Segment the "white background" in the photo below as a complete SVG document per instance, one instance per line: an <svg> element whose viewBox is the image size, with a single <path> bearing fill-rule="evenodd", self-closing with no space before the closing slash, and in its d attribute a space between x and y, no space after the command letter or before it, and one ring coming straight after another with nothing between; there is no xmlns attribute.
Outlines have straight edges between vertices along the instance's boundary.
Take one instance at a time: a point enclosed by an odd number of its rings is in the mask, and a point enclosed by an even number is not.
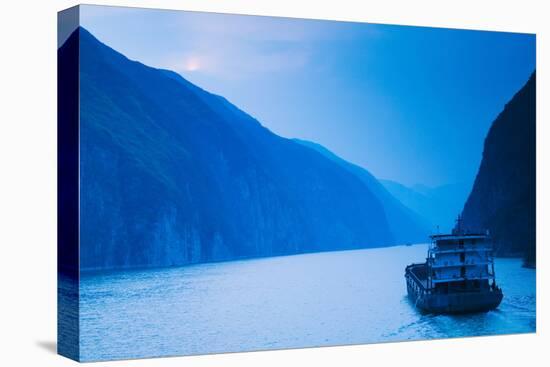
<svg viewBox="0 0 550 367"><path fill-rule="evenodd" d="M0 366L62 366L76 364L55 354L56 324L56 12L77 3L72 1L17 1L3 2L0 14L0 286ZM324 3L292 0L247 1L243 0L161 1L96 1L97 4L121 5L341 20L537 33L537 258L537 334L372 345L216 355L101 363L96 365L131 366L220 366L343 365L358 366L371 365L444 366L539 366L550 360L548 262L548 180L548 137L548 96L549 38L548 17L542 1L517 0L513 1L427 1L421 0L372 2L341 0Z"/></svg>

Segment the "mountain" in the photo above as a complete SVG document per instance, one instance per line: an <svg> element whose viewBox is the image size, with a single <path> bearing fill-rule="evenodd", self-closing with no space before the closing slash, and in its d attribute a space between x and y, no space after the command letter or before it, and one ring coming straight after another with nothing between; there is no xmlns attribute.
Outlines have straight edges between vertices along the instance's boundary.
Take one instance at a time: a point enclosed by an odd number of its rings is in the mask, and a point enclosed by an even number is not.
<svg viewBox="0 0 550 367"><path fill-rule="evenodd" d="M440 232L450 232L454 225L456 218L461 211L464 203L469 193L466 184L462 183L450 184L434 187L430 187L423 185L415 185L411 187L406 186L391 180L380 180L383 186L396 198L406 206L427 220L432 231L437 231L438 226Z"/></svg>
<svg viewBox="0 0 550 367"><path fill-rule="evenodd" d="M520 255L524 257L526 266L534 267L536 263L535 209L536 201L536 152L535 148L536 112L536 76L534 72L529 80L504 108L492 125L485 140L482 159L473 188L465 204L462 214L464 228L472 230L489 230L495 242L497 255L515 256Z"/></svg>
<svg viewBox="0 0 550 367"><path fill-rule="evenodd" d="M58 51L60 63L76 54L80 54L80 266L81 270L139 267L167 266L248 257L384 246L396 243L386 217L383 206L362 180L336 162L297 142L276 135L222 97L206 92L173 72L152 68L131 60L100 42L84 29L79 27ZM74 244L64 243L60 247L61 252Z"/></svg>
<svg viewBox="0 0 550 367"><path fill-rule="evenodd" d="M430 232L430 224L418 214L404 205L391 194L388 191L368 170L344 160L333 153L321 145L313 142L297 139L293 140L299 143L315 150L324 156L333 161L359 178L376 197L382 205L392 234L396 243L411 243L426 242Z"/></svg>

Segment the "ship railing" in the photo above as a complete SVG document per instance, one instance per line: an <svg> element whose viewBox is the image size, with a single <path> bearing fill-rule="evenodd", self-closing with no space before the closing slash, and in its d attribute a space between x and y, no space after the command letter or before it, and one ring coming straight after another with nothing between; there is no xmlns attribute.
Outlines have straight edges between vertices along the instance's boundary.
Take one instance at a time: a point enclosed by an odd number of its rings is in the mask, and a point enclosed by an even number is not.
<svg viewBox="0 0 550 367"><path fill-rule="evenodd" d="M431 241L444 240L459 240L464 239L462 240L481 239L486 239L490 238L487 234L477 233L464 233L460 234L436 234L428 236L433 240Z"/></svg>
<svg viewBox="0 0 550 367"><path fill-rule="evenodd" d="M460 277L447 277L443 278L439 277L434 277L432 280L433 283L444 283L455 282L471 280L490 280L495 278L496 277L492 274L487 274L482 276Z"/></svg>
<svg viewBox="0 0 550 367"><path fill-rule="evenodd" d="M407 273L409 279L413 279L412 280L413 285L411 285L417 289L414 289L422 295L429 292L430 291L425 284L426 281L427 283L427 279L423 281L416 274L413 269L416 267L424 266L424 264L413 264L406 267L406 275Z"/></svg>
<svg viewBox="0 0 550 367"><path fill-rule="evenodd" d="M446 262L445 263L433 262L431 264L431 268L436 269L446 268L459 267L468 267L485 266L490 265L493 263L489 261L478 262L472 261L468 262L464 261L466 262L450 262L452 263Z"/></svg>
<svg viewBox="0 0 550 367"><path fill-rule="evenodd" d="M458 246L450 248L443 248L439 246L435 245L428 250L433 254L437 253L442 254L446 253L469 252L489 252L493 250L493 248L489 246L482 246L484 247L476 246Z"/></svg>

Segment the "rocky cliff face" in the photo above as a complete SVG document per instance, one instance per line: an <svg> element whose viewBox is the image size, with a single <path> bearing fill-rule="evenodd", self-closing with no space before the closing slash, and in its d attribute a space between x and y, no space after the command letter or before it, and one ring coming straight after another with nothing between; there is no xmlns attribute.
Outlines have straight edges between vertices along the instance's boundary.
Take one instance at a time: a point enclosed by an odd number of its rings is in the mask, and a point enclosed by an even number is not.
<svg viewBox="0 0 550 367"><path fill-rule="evenodd" d="M496 243L497 255L520 255L525 257L526 265L534 267L536 262L535 239L535 206L536 180L535 176L536 160L535 140L536 118L536 77L534 73L527 83L512 99L493 123L485 141L482 161L471 193L464 207L462 215L465 228L472 230L489 230Z"/></svg>
<svg viewBox="0 0 550 367"><path fill-rule="evenodd" d="M127 58L101 43L84 29L78 29L59 50L59 58L71 57L66 51L80 44L80 269L101 269L146 266L166 266L253 256L263 256L390 245L395 244L381 202L355 175L309 148L276 135L223 98L206 92L172 72L151 68Z"/></svg>

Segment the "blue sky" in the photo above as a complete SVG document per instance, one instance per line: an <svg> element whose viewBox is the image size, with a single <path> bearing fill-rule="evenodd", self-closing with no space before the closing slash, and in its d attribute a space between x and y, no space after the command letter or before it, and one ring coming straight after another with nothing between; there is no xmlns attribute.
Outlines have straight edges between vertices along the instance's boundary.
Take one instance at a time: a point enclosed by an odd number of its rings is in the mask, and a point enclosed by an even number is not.
<svg viewBox="0 0 550 367"><path fill-rule="evenodd" d="M484 139L492 121L535 69L535 35L353 23L130 8L82 6L80 23L100 40L130 58L151 66L173 70L200 87L225 97L279 135L312 140L325 146L343 158L366 168L378 178L389 179L408 185L420 184L431 186L455 183L472 184L480 162Z"/></svg>

